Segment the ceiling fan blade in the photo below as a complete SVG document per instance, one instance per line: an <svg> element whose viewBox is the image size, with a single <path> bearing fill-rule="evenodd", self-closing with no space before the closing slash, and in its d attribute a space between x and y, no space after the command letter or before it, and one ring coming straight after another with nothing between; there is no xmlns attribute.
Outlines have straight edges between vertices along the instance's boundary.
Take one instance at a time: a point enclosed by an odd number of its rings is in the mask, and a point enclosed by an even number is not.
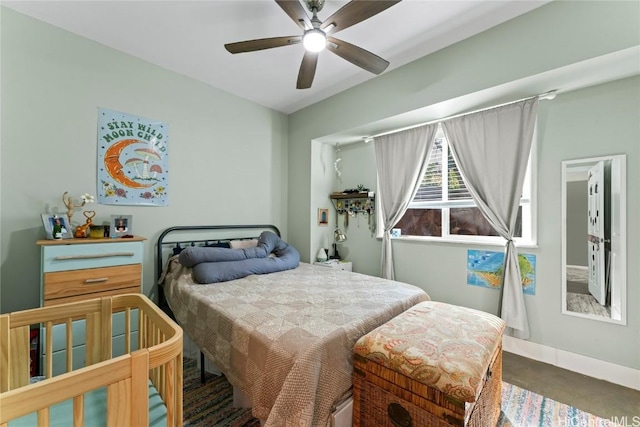
<svg viewBox="0 0 640 427"><path fill-rule="evenodd" d="M366 50L342 40L337 39L333 37L328 37L327 48L328 50L346 60L366 70L375 74L380 74L388 67L389 62L378 56Z"/></svg>
<svg viewBox="0 0 640 427"><path fill-rule="evenodd" d="M310 88L313 81L316 69L318 58L318 53L310 52L306 50L304 55L299 72L296 89L305 89Z"/></svg>
<svg viewBox="0 0 640 427"><path fill-rule="evenodd" d="M307 30L312 28L312 25L308 16L304 8L298 0L275 0L276 2L299 27L303 30Z"/></svg>
<svg viewBox="0 0 640 427"><path fill-rule="evenodd" d="M255 51L279 47L300 43L302 40L302 36L288 36L284 37L279 37L259 39L245 41L225 44L225 48L232 54Z"/></svg>
<svg viewBox="0 0 640 427"><path fill-rule="evenodd" d="M379 13L400 2L402 0L392 0L388 1L378 0L373 1L369 0L352 0L323 22L320 27L325 33L330 34L343 30L353 25L363 21Z"/></svg>

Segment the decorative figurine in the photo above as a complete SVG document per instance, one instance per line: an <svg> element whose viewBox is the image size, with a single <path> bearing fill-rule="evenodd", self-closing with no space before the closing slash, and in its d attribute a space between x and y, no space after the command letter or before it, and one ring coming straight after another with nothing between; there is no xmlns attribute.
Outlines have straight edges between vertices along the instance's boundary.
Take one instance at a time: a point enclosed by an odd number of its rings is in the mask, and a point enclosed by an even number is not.
<svg viewBox="0 0 640 427"><path fill-rule="evenodd" d="M87 219L84 225L77 226L74 237L79 238L85 238L89 237L90 229L92 222L92 218L96 215L95 211L84 211L83 213Z"/></svg>
<svg viewBox="0 0 640 427"><path fill-rule="evenodd" d="M78 205L74 205L73 199L71 196L67 197L68 192L64 192L62 199L67 209L67 217L71 226L72 215L73 216L75 208L83 207L86 203L90 203L94 202L94 196L87 193L81 196L82 204Z"/></svg>

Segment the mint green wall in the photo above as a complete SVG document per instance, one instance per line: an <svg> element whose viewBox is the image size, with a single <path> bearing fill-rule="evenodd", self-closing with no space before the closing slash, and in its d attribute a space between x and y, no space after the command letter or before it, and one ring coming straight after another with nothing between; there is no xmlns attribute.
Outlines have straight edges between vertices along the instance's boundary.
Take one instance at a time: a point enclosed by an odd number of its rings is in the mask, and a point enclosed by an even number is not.
<svg viewBox="0 0 640 427"><path fill-rule="evenodd" d="M376 276L380 276L380 265L381 251L379 242L375 240L369 227L369 218L364 215L349 218L348 225L345 227L345 216L341 215L338 219L338 226L348 235L348 241L339 248L340 256L352 262L355 270L360 273ZM338 191L350 188L355 188L360 184L375 192L377 175L376 176L374 144L360 142L340 146L339 155L341 159L340 163L341 175L338 181L334 170L332 170L332 180L333 186L332 191ZM375 215L371 220L375 222Z"/></svg>
<svg viewBox="0 0 640 427"><path fill-rule="evenodd" d="M331 136L445 101L514 82L614 52L640 45L640 2L585 2L555 1L529 13L348 90L291 115L289 119L289 240L308 257L316 233L306 217L294 215L296 208L307 201L313 210L317 197L308 171L317 167L310 153L311 141ZM628 239L628 264L627 327L561 315L560 173L562 160L615 153L627 153L628 236L638 236L640 180L640 128L640 79L634 77L558 95L554 101L541 101L539 113L538 190L539 248L526 251L537 255L537 288L535 296L525 298L531 329L532 342L638 369L640 365L640 274L638 269L639 245L636 239ZM498 301L498 292L466 285L466 245L422 244L414 242L394 242L396 279L421 286L435 299L476 308L496 313ZM350 230L348 250L356 271L380 274L379 241ZM342 167L361 171L363 177L370 177L374 162L358 160L371 158L370 147L360 145L361 156L356 153ZM511 94L512 101L536 93L520 89Z"/></svg>
<svg viewBox="0 0 640 427"><path fill-rule="evenodd" d="M12 11L2 7L1 24L1 89L2 93L1 166L1 311L6 312L39 306L39 249L34 242L44 236L40 213L63 212L62 194L66 191L77 198L85 192L96 194L97 143L96 138L97 108L103 107L165 122L170 126L170 190L168 207L86 205L97 212L94 222L100 223L114 214L132 214L135 234L146 237L144 265L144 292L152 295L154 286L154 243L163 228L175 225L242 223L275 223L286 233L287 139L288 118L284 115ZM78 211L73 221L84 222L84 216Z"/></svg>

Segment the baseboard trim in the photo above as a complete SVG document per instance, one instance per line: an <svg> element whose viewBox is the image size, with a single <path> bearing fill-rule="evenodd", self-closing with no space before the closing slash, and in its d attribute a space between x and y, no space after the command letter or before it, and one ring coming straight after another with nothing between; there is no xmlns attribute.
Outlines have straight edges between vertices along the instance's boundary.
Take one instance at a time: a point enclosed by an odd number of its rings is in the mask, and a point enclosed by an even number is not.
<svg viewBox="0 0 640 427"><path fill-rule="evenodd" d="M619 365L582 355L524 340L505 335L503 338L503 350L512 353L585 375L637 390L640 390L640 370Z"/></svg>

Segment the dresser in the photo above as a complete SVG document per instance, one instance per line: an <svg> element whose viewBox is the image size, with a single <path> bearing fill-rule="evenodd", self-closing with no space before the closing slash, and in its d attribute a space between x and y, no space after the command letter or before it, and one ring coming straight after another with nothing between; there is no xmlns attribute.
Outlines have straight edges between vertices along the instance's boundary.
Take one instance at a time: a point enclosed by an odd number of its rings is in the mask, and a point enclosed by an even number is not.
<svg viewBox="0 0 640 427"><path fill-rule="evenodd" d="M142 289L142 263L145 238L141 237L127 238L39 240L35 243L41 247L41 281L40 286L41 306L49 306L81 300L128 293L140 293ZM93 336L87 329L84 321L75 321L72 328L73 352L73 365L74 369L84 366L86 361L92 364L85 353L85 342ZM52 335L54 376L66 371L66 354L64 350L67 337L64 324L54 325ZM124 354L125 344L124 339L125 313L119 313L113 316L113 357ZM43 329L40 335L41 346L47 345ZM137 324L137 313L132 313L131 323ZM130 345L137 346L137 333L134 342Z"/></svg>
<svg viewBox="0 0 640 427"><path fill-rule="evenodd" d="M47 306L86 299L141 291L143 246L144 238L140 237L133 238L103 239L86 239L40 240L36 242L41 247L41 306Z"/></svg>

